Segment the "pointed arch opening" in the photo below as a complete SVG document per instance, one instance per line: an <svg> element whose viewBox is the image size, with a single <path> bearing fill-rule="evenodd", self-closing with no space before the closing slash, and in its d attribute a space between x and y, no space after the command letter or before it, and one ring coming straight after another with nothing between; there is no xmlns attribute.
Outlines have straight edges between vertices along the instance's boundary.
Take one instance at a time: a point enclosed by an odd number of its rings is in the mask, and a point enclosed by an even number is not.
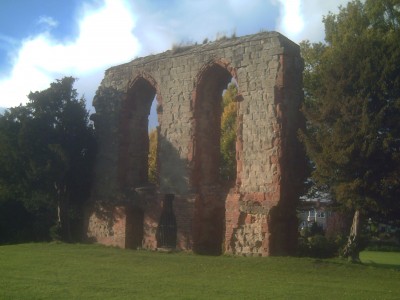
<svg viewBox="0 0 400 300"><path fill-rule="evenodd" d="M159 127L157 123L149 119L152 108L157 107L161 104L157 96L157 88L154 80L149 79L142 77L137 77L132 83L128 89L126 98L121 108L121 112L119 134L119 150L118 175L120 190L128 199L133 199L133 192L139 188L145 187L155 189L158 179L158 171L159 167L158 154L158 135ZM144 217L145 213L144 209L139 203L133 202L127 210L126 237L126 243L127 247L135 249L142 247L142 243L144 236ZM152 124L152 128L149 126L150 120ZM150 134L152 129L156 133ZM161 115L158 115L158 120L160 120ZM156 110L160 113L162 110Z"/></svg>
<svg viewBox="0 0 400 300"><path fill-rule="evenodd" d="M130 189L131 190L135 188L145 186L149 184L149 117L153 101L157 101L155 84L142 77L138 77L127 91L127 98L121 111L122 115L120 127L119 175L119 182L122 190Z"/></svg>
<svg viewBox="0 0 400 300"><path fill-rule="evenodd" d="M160 129L159 122L159 103L157 98L157 94L156 94L152 103L150 110L148 126L149 147L148 156L148 181L149 183L157 186L159 183L159 134Z"/></svg>
<svg viewBox="0 0 400 300"><path fill-rule="evenodd" d="M196 208L194 238L194 250L199 253L218 255L222 253L223 236L225 219L225 201L228 190L235 185L236 175L236 136L237 102L224 101L224 97L235 92L231 85L238 86L230 70L225 66L218 63L213 63L205 68L200 74L195 92L194 105L195 132L192 183L199 196L195 204ZM231 129L234 134L228 138L226 133ZM230 151L229 155L224 155L223 151ZM227 116L232 119L227 122ZM226 138L231 139L227 143Z"/></svg>

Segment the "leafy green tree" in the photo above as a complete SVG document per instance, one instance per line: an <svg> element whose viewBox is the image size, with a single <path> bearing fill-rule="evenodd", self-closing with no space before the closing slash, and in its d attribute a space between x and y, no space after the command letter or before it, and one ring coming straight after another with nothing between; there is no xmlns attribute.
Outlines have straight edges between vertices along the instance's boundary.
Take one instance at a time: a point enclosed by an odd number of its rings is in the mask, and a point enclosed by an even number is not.
<svg viewBox="0 0 400 300"><path fill-rule="evenodd" d="M233 182L236 178L236 130L237 108L235 98L237 94L237 89L236 85L231 83L223 95L222 105L221 126L220 151L221 159L220 172L220 176L223 181L228 182Z"/></svg>
<svg viewBox="0 0 400 300"><path fill-rule="evenodd" d="M71 220L76 224L81 224L83 220L82 210L84 202L88 197L95 146L94 133L89 121L84 99L77 99L77 93L73 86L75 79L71 77L66 77L51 84L50 88L40 92L30 93L28 105L12 108L0 118L0 138L2 142L0 149L0 200L8 203L17 202L32 216L32 229L34 235L33 239L44 239L48 237L49 228L53 226L53 233L59 235L66 240L71 240L73 230L75 236L80 235L79 225L71 229Z"/></svg>
<svg viewBox="0 0 400 300"><path fill-rule="evenodd" d="M157 158L158 137L158 133L156 128L152 130L151 130L149 134L149 144L148 165L148 179L150 183L157 184L158 182Z"/></svg>
<svg viewBox="0 0 400 300"><path fill-rule="evenodd" d="M315 167L312 176L319 185L328 186L335 199L342 207L354 213L353 222L344 254L354 261L359 260L360 242L359 237L363 219L368 216L377 215L387 218L395 218L400 212L400 63L400 0L366 0L365 2L353 1L341 8L337 14L329 13L324 19L326 38L326 44L312 44L303 41L301 48L305 62L304 87L306 100L304 110L307 121L307 131L301 135L308 154Z"/></svg>

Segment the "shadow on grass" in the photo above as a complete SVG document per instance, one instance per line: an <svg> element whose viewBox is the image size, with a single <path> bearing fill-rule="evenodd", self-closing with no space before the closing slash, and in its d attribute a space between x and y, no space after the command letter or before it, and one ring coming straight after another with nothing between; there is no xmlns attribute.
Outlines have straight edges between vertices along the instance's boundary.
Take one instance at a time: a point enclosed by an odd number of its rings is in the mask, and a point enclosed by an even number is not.
<svg viewBox="0 0 400 300"><path fill-rule="evenodd" d="M400 271L400 252L395 252L375 251L365 251L359 254L362 262L364 265L383 269L393 269L399 271Z"/></svg>
<svg viewBox="0 0 400 300"><path fill-rule="evenodd" d="M370 266L383 269L393 269L399 271L400 271L400 262L396 264L392 264L380 263L375 262L371 260L366 260L361 263L366 266Z"/></svg>
<svg viewBox="0 0 400 300"><path fill-rule="evenodd" d="M347 266L353 265L357 265L361 267L372 267L380 269L390 269L398 271L400 271L400 260L398 261L384 262L378 260L368 259L365 258L361 260L361 263L354 263L350 262L346 259L342 258L333 258L331 259L316 259L312 261L312 264L314 268L319 268L330 265L349 265Z"/></svg>

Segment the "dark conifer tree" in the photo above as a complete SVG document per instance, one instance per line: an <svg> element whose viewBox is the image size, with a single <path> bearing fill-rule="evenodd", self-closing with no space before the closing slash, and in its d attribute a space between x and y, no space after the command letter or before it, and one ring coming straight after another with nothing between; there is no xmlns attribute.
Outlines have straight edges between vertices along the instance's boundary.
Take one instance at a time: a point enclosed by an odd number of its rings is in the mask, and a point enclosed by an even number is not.
<svg viewBox="0 0 400 300"><path fill-rule="evenodd" d="M326 44L312 44L304 41L301 46L305 62L304 87L306 100L304 110L307 121L307 130L301 134L308 154L315 167L312 176L318 184L329 187L334 198L340 206L354 213L353 223L344 253L354 261L359 260L360 245L359 240L360 228L365 217L373 215L388 218L396 219L400 212L400 65L400 0L366 0L365 3L358 1L352 1L345 7L341 7L337 14L330 13L324 19Z"/></svg>
<svg viewBox="0 0 400 300"><path fill-rule="evenodd" d="M95 146L93 129L89 121L84 99L78 99L76 90L72 88L75 79L71 77L66 77L51 84L50 88L40 92L30 93L27 105L12 108L0 117L0 205L5 203L9 206L23 208L22 214L31 216L25 220L24 239L45 239L49 237L49 229L52 228L53 237L59 236L65 240L69 240L80 235L79 229L83 219L82 211L84 202L88 197ZM29 231L30 237L26 236Z"/></svg>

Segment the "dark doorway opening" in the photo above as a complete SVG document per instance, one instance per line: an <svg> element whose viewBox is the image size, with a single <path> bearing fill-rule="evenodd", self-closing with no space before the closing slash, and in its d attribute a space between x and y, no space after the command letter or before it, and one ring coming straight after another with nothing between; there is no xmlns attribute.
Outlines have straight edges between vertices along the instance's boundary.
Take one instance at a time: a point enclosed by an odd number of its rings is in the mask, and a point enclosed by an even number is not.
<svg viewBox="0 0 400 300"><path fill-rule="evenodd" d="M127 217L126 232L126 240L127 248L134 249L138 249L142 247L142 245L144 234L144 213L142 209L138 207L133 207L129 212Z"/></svg>
<svg viewBox="0 0 400 300"><path fill-rule="evenodd" d="M159 224L157 230L156 236L157 240L157 248L169 248L173 249L176 247L177 237L177 227L176 218L173 210L173 206L174 194L166 194L163 203L163 209L160 218Z"/></svg>

